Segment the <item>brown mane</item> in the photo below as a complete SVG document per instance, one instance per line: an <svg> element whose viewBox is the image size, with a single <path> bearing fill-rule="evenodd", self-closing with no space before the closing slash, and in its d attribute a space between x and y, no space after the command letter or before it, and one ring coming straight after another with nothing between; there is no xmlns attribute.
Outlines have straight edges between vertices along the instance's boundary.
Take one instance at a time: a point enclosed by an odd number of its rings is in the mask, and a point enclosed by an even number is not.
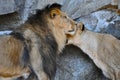
<svg viewBox="0 0 120 80"><path fill-rule="evenodd" d="M31 16L31 17L28 18L27 22L31 24L34 23L38 24L42 27L46 27L49 26L45 23L47 23L46 18L48 14L49 14L51 10L55 9L55 8L60 10L62 6L59 4L55 3L51 5L50 4L46 6L46 7L41 10L36 10L36 14Z"/></svg>

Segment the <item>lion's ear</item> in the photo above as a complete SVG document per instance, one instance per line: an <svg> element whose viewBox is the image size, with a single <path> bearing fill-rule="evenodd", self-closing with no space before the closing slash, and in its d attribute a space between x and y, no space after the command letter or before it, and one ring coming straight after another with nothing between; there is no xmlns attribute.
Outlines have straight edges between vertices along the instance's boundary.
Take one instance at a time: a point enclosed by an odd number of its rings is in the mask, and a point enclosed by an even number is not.
<svg viewBox="0 0 120 80"><path fill-rule="evenodd" d="M60 15L60 10L56 9L54 9L50 11L50 16L52 19L56 17L58 15Z"/></svg>

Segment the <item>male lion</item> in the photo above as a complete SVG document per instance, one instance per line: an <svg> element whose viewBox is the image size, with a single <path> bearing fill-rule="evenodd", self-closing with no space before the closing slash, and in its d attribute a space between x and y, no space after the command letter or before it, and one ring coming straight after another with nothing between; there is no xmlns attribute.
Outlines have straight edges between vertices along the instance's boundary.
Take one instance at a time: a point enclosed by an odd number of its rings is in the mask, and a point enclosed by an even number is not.
<svg viewBox="0 0 120 80"><path fill-rule="evenodd" d="M30 73L30 75L27 80L49 80L53 79L56 71L56 57L59 52L61 52L65 45L66 41L66 34L68 34L73 35L76 29L76 22L75 22L71 19L63 12L60 9L61 7L62 6L56 3L55 3L53 4L48 6L41 10L38 10L35 15L31 16L22 26L11 33L10 35L1 37L0 40L0 75L2 78L6 78L5 80L12 77L14 78L19 77L25 74Z"/></svg>
<svg viewBox="0 0 120 80"><path fill-rule="evenodd" d="M97 67L99 67L102 71L105 76L113 80L120 80L120 40L116 39L116 38L109 34L96 33L91 31L85 30L83 29L84 25L80 25L82 24L80 23L78 30L77 30L75 35L71 37L69 37L68 42L68 44L73 44L77 46L83 50L83 52L84 52L93 60Z"/></svg>

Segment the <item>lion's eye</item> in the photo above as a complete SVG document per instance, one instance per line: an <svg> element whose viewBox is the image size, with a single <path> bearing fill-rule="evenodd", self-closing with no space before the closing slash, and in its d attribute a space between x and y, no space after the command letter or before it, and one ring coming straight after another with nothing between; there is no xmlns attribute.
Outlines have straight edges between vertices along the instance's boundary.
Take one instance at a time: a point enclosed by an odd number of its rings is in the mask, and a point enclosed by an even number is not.
<svg viewBox="0 0 120 80"><path fill-rule="evenodd" d="M67 16L64 16L64 18L67 18Z"/></svg>
<svg viewBox="0 0 120 80"><path fill-rule="evenodd" d="M57 14L53 13L53 17L57 16L55 15Z"/></svg>

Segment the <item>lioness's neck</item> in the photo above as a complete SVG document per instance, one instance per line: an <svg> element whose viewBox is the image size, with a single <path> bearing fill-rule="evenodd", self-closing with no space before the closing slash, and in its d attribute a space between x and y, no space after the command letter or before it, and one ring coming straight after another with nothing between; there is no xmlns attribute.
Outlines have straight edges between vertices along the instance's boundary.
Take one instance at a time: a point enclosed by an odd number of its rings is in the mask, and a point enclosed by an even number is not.
<svg viewBox="0 0 120 80"><path fill-rule="evenodd" d="M77 34L73 40L73 44L80 48L82 49L80 50L84 50L82 51L86 53L92 58L93 57L92 52L93 54L93 51L97 50L94 48L97 48L96 40L94 36L93 32L86 30L81 33L82 34Z"/></svg>

